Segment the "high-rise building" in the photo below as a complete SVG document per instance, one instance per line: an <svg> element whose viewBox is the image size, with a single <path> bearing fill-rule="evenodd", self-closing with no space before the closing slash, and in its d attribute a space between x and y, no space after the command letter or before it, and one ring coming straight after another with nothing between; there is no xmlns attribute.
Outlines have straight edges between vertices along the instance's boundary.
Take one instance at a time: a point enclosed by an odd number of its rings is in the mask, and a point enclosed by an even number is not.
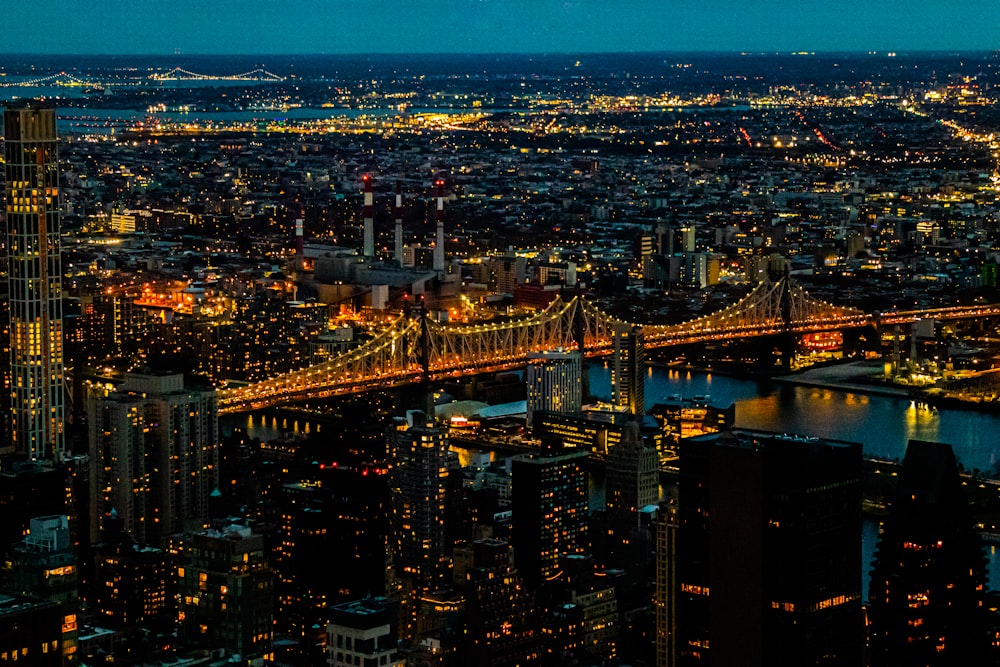
<svg viewBox="0 0 1000 667"><path fill-rule="evenodd" d="M660 505L655 527L655 580L654 599L656 636L655 667L671 667L676 664L677 657L676 644L677 635L676 626L677 613L676 608L677 590L676 579L678 514L676 502L665 502Z"/></svg>
<svg viewBox="0 0 1000 667"><path fill-rule="evenodd" d="M951 445L910 440L898 478L898 488L885 520L875 556L869 592L869 664L875 667L902 665L925 665L930 666L986 664L989 644L984 615L986 564L981 540L975 528Z"/></svg>
<svg viewBox="0 0 1000 667"><path fill-rule="evenodd" d="M584 552L589 546L587 539L588 486L585 465L588 454L585 450L518 455L512 459L512 510L513 514L512 545L514 549L516 567L530 588L537 588L544 579L557 573L560 556Z"/></svg>
<svg viewBox="0 0 1000 667"><path fill-rule="evenodd" d="M646 370L644 341L641 327L625 322L616 322L612 328L613 347L612 370L612 403L617 406L627 408L632 415L642 415L645 411L644 395Z"/></svg>
<svg viewBox="0 0 1000 667"><path fill-rule="evenodd" d="M532 601L521 579L512 566L510 548L506 542L490 538L476 541L472 544L473 565L466 574L465 588L466 606L466 621L464 663L487 667L512 667L536 662L539 656L539 637L533 614Z"/></svg>
<svg viewBox="0 0 1000 667"><path fill-rule="evenodd" d="M93 390L88 402L91 472L91 543L96 543L107 519L113 513L124 522L124 529L141 544L159 546L166 535L203 526L208 517L209 497L219 484L218 421L217 397L214 390L185 388L182 374L143 375L130 373L114 393Z"/></svg>
<svg viewBox="0 0 1000 667"><path fill-rule="evenodd" d="M646 446L638 421L630 421L625 427L622 439L609 451L606 468L606 500L607 506L610 562L615 566L630 567L634 562L645 545L641 537L645 532L640 520L642 508L658 503L659 497L659 455L655 446Z"/></svg>
<svg viewBox="0 0 1000 667"><path fill-rule="evenodd" d="M10 317L11 409L13 417L13 450L34 460L53 458L60 461L65 453L65 389L64 385L60 243L59 176L55 109L50 108L6 108L4 115L5 140L4 145L6 187L7 253Z"/></svg>
<svg viewBox="0 0 1000 667"><path fill-rule="evenodd" d="M677 629L677 656L674 665L860 665L862 660L861 563L857 556L861 545L861 448L859 444L740 430L688 439L681 444L675 600L676 617L661 616L667 627L657 629L666 638L671 625Z"/></svg>
<svg viewBox="0 0 1000 667"><path fill-rule="evenodd" d="M389 474L391 509L389 541L394 584L403 601L403 615L415 622L419 600L446 583L449 577L449 559L446 551L445 526L448 439L446 430L437 426L422 411L409 411L405 420L400 420L388 430ZM409 622L400 630L404 636L409 636L415 626Z"/></svg>
<svg viewBox="0 0 1000 667"><path fill-rule="evenodd" d="M372 177L368 174L363 175L364 193L363 234L363 246L362 251L365 258L369 260L374 259L375 251L374 214L373 201Z"/></svg>
<svg viewBox="0 0 1000 667"><path fill-rule="evenodd" d="M529 353L527 369L527 427L532 427L534 412L541 410L555 412L578 412L582 406L582 366L580 352L559 349L534 353Z"/></svg>
<svg viewBox="0 0 1000 667"><path fill-rule="evenodd" d="M545 582L542 598L546 600L546 613L542 623L545 649L552 664L565 664L570 657L583 663L614 661L617 655L619 634L619 619L616 580L605 571L597 571L592 555L584 554L561 555L557 574Z"/></svg>
<svg viewBox="0 0 1000 667"><path fill-rule="evenodd" d="M192 640L202 647L211 649L222 648L247 660L263 657L269 659L272 653L274 609L273 598L273 575L266 557L263 538L244 526L232 525L221 531L210 530L194 535L184 550L189 562L178 567L180 633L183 638Z"/></svg>

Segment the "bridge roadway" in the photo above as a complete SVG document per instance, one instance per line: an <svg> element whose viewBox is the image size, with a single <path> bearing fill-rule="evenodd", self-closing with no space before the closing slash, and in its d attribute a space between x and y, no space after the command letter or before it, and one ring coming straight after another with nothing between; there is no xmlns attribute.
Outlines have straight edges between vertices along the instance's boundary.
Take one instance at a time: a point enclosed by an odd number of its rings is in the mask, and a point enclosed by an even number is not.
<svg viewBox="0 0 1000 667"><path fill-rule="evenodd" d="M356 349L321 364L250 385L220 391L220 414L246 412L286 404L363 392L377 388L392 388L424 380L433 381L523 367L530 353L561 347L568 349L581 347L576 339L582 332L584 341L582 350L587 357L605 356L612 348L611 328L621 323L578 298L567 302L556 301L545 310L527 318L500 323L458 324L436 324L422 317L415 319L399 318L388 329ZM642 327L646 348L653 348L775 335L797 335L825 331L910 324L920 319L951 320L1000 317L1000 304L964 306L867 314L857 310L832 306L809 297L802 290L765 282L740 302L713 314L678 325L651 325Z"/></svg>

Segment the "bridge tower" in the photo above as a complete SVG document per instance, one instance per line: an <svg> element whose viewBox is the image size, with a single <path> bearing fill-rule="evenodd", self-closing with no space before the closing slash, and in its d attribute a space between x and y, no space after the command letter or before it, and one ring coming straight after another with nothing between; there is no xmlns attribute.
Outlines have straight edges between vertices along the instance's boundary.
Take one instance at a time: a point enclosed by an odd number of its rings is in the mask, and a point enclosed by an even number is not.
<svg viewBox="0 0 1000 667"><path fill-rule="evenodd" d="M779 282L779 303L782 331L779 335L779 348L781 355L782 368L789 369L795 354L797 338L792 329L792 299L789 274L786 267Z"/></svg>

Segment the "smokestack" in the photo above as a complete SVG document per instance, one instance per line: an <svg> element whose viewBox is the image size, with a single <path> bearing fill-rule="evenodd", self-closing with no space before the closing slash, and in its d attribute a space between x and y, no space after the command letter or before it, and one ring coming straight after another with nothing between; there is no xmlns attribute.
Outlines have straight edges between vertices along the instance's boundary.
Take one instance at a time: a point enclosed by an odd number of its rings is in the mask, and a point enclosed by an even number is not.
<svg viewBox="0 0 1000 667"><path fill-rule="evenodd" d="M445 240L444 231L444 187L445 183L443 179L436 180L437 190L437 217L436 240L433 256L433 269L443 276L445 269L445 251L444 244Z"/></svg>
<svg viewBox="0 0 1000 667"><path fill-rule="evenodd" d="M373 202L372 178L369 174L365 174L362 178L364 183L364 215L363 242L363 256L369 259L373 258L375 253L374 246L374 225Z"/></svg>
<svg viewBox="0 0 1000 667"><path fill-rule="evenodd" d="M395 207L394 251L395 260L401 267L403 264L403 238L402 221L403 215L401 183L397 179L396 184Z"/></svg>
<svg viewBox="0 0 1000 667"><path fill-rule="evenodd" d="M296 268L301 269L303 265L304 247L304 216L302 204L296 203L295 208L295 231L296 253Z"/></svg>

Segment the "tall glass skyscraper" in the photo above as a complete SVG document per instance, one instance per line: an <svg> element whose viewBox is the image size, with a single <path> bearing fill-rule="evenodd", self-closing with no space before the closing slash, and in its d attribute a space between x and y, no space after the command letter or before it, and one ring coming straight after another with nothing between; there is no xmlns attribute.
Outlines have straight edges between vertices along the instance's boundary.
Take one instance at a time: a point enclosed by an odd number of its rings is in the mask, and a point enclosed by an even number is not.
<svg viewBox="0 0 1000 667"><path fill-rule="evenodd" d="M53 108L6 108L4 116L5 195L11 343L11 376L10 397L13 416L13 450L34 459L61 459L64 454L64 424L65 402L61 290L60 229L56 120Z"/></svg>

